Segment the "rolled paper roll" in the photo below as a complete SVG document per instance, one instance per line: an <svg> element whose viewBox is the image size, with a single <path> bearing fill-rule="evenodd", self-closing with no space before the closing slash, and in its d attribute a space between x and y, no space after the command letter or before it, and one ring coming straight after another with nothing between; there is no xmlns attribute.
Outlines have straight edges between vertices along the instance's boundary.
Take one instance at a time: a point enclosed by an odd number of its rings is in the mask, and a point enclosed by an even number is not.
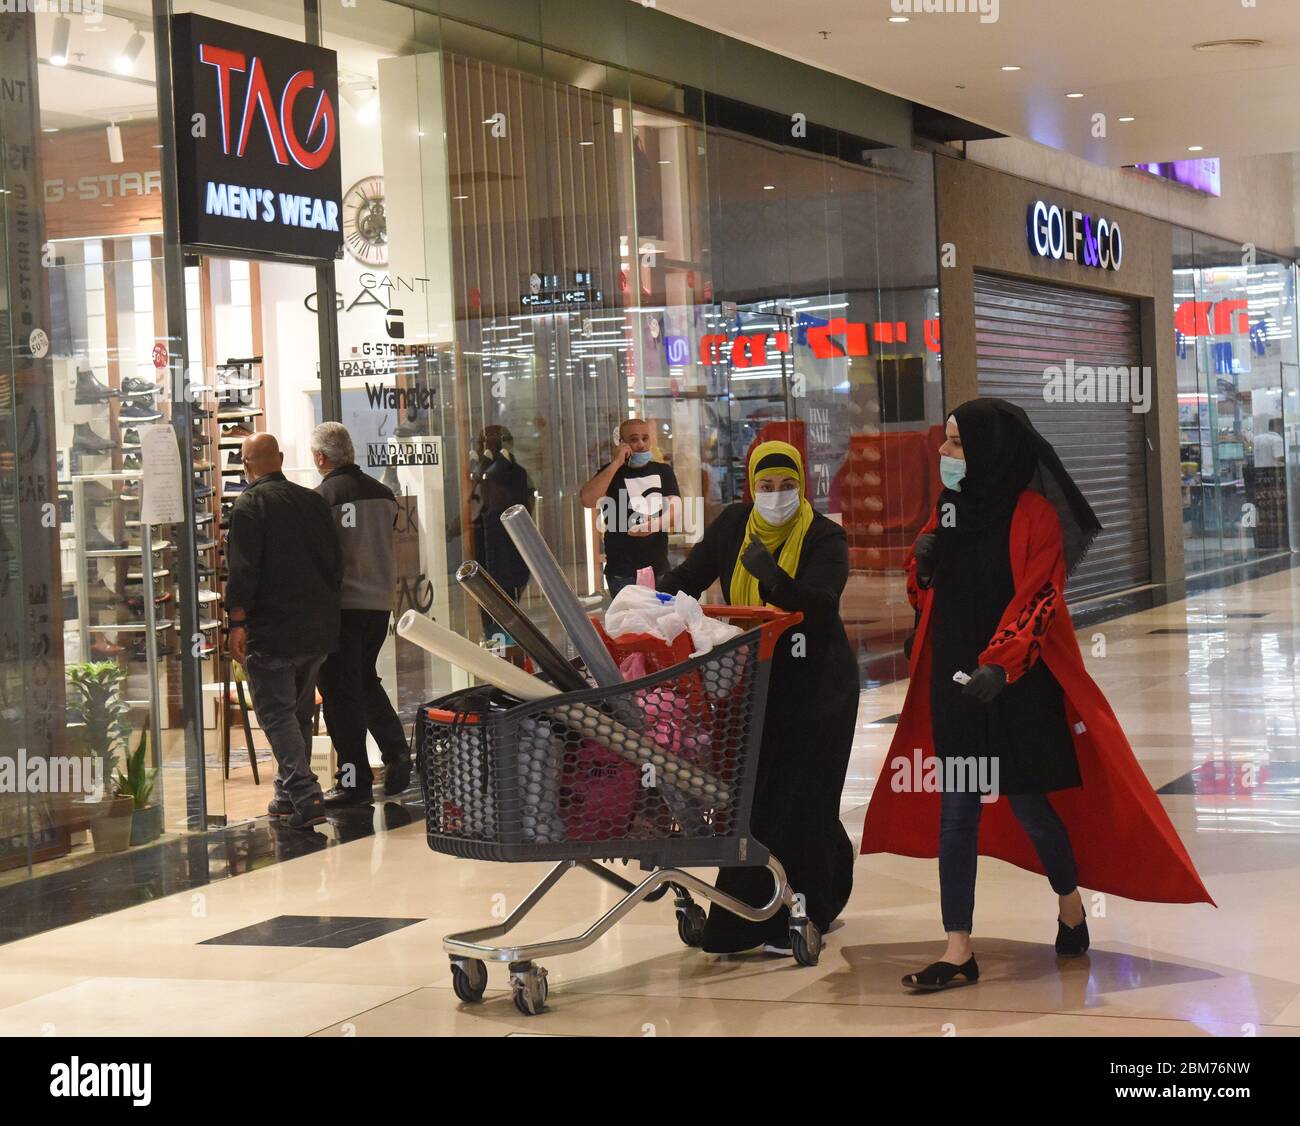
<svg viewBox="0 0 1300 1126"><path fill-rule="evenodd" d="M522 700L537 700L556 694L553 687L482 648L465 638L413 610L408 610L397 623L396 631L399 635L500 689Z"/></svg>
<svg viewBox="0 0 1300 1126"><path fill-rule="evenodd" d="M656 780L721 807L730 803L729 789L709 773L678 757L593 704L569 701L547 709L549 714L636 765L652 764ZM397 623L397 634L519 699L530 701L544 700L561 695L551 686L413 610L408 610Z"/></svg>
<svg viewBox="0 0 1300 1126"><path fill-rule="evenodd" d="M468 561L456 572L456 580L487 614L503 627L557 687L564 691L580 691L589 687L585 678L564 657L477 561Z"/></svg>
<svg viewBox="0 0 1300 1126"><path fill-rule="evenodd" d="M514 505L502 514L501 523L530 570L561 624L569 636L591 675L600 686L610 687L624 683L618 667L565 578L559 565L524 505Z"/></svg>

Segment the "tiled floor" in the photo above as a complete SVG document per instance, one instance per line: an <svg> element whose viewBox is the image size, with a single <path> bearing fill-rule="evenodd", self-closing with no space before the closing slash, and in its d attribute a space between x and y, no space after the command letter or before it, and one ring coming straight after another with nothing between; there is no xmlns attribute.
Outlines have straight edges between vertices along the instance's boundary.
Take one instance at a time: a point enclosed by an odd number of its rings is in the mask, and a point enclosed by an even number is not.
<svg viewBox="0 0 1300 1126"><path fill-rule="evenodd" d="M520 901L545 868L460 861L429 852L421 824L375 812L385 831L356 839L335 825L323 828L321 850L6 945L0 963L0 1034L501 1035L516 1033L643 1035L810 1033L944 1035L1300 1035L1300 984L1295 935L1300 925L1300 714L1295 683L1300 574L1286 571L1079 631L1088 666L1108 695L1219 907L1169 906L1091 895L1093 951L1079 962L1059 964L1052 951L1055 898L1043 880L993 860L981 863L976 940L983 976L979 985L932 996L905 995L898 975L937 958L942 945L937 916L937 874L934 862L880 855L858 859L854 897L815 969L762 955L714 958L681 947L670 900L642 907L586 952L549 959L550 1011L536 1019L520 1016L509 999L504 967L491 967L486 1002L470 1008L456 1001L440 939L449 932L489 923ZM841 808L855 838L907 686L898 682L863 693L859 736ZM521 934L526 939L572 933L615 902L615 890L575 871L538 908Z"/></svg>

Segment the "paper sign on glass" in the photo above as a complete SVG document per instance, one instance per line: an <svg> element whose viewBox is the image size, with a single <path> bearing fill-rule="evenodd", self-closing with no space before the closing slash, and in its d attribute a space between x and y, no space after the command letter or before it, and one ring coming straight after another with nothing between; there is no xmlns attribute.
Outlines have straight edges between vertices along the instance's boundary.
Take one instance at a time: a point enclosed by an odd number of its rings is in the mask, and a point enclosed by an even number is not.
<svg viewBox="0 0 1300 1126"><path fill-rule="evenodd" d="M166 423L139 427L143 472L141 512L141 523L152 525L184 521L183 486L180 454L174 429Z"/></svg>

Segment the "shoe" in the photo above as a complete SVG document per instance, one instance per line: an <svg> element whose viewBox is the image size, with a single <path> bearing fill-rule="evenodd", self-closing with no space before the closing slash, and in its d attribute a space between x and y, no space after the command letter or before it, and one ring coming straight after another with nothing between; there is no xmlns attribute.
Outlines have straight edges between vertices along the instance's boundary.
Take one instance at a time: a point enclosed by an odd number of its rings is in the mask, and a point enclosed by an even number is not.
<svg viewBox="0 0 1300 1126"><path fill-rule="evenodd" d="M123 541L111 539L100 532L98 528L92 526L87 531L84 544L85 551L110 551L123 549L128 545Z"/></svg>
<svg viewBox="0 0 1300 1126"><path fill-rule="evenodd" d="M161 386L136 377L126 377L121 381L120 393L124 398L133 397L156 396L163 390Z"/></svg>
<svg viewBox="0 0 1300 1126"><path fill-rule="evenodd" d="M1088 951L1090 944L1086 913L1084 919L1076 926L1068 926L1058 918L1058 931L1055 943L1055 949L1058 956L1065 957L1080 957Z"/></svg>
<svg viewBox="0 0 1300 1126"><path fill-rule="evenodd" d="M775 942L769 943L765 943L762 947L763 952L788 957L793 957L793 951L790 939L788 937L784 940L784 944Z"/></svg>
<svg viewBox="0 0 1300 1126"><path fill-rule="evenodd" d="M112 488L99 481L87 481L83 486L83 497L88 504L101 504L111 502L116 495Z"/></svg>
<svg viewBox="0 0 1300 1126"><path fill-rule="evenodd" d="M84 405L104 402L116 397L117 393L97 379L91 370L86 369L77 371L75 395L75 405Z"/></svg>
<svg viewBox="0 0 1300 1126"><path fill-rule="evenodd" d="M137 449L141 448L141 444L137 428L128 428L123 431L121 445L123 449Z"/></svg>
<svg viewBox="0 0 1300 1126"><path fill-rule="evenodd" d="M119 411L118 417L120 421L133 421L140 422L161 420L164 414L151 406L147 406L142 403L132 401L123 403Z"/></svg>
<svg viewBox="0 0 1300 1126"><path fill-rule="evenodd" d="M411 775L411 761L409 755L404 755L402 758L385 766L383 792L385 796L395 796L405 792L410 783Z"/></svg>
<svg viewBox="0 0 1300 1126"><path fill-rule="evenodd" d="M142 597L128 597L127 605L131 612L138 616L143 616L144 602ZM154 601L155 605L162 605L172 600L172 592L165 592L165 593L155 596Z"/></svg>
<svg viewBox="0 0 1300 1126"><path fill-rule="evenodd" d="M212 485L205 484L198 484L193 491L196 499L205 498L212 495L215 491Z"/></svg>
<svg viewBox="0 0 1300 1126"><path fill-rule="evenodd" d="M247 481L240 479L233 481L227 482L223 484L223 493L227 495L239 494L246 490L248 486Z"/></svg>
<svg viewBox="0 0 1300 1126"><path fill-rule="evenodd" d="M900 981L905 987L921 992L933 992L942 990L954 985L954 980L959 974L967 980L955 984L960 985L974 984L979 978L979 969L974 954L962 966L939 960L918 973L904 975Z"/></svg>
<svg viewBox="0 0 1300 1126"><path fill-rule="evenodd" d="M195 546L196 550L201 551L206 551L216 546L216 539L204 538L196 539Z"/></svg>
<svg viewBox="0 0 1300 1126"><path fill-rule="evenodd" d="M110 439L103 437L93 430L89 423L79 423L74 426L74 436L73 449L80 452L91 453L103 453L116 449L118 445Z"/></svg>
<svg viewBox="0 0 1300 1126"><path fill-rule="evenodd" d="M124 647L110 642L105 639L101 639L92 643L90 648L92 656L99 660L106 660L115 658L125 652Z"/></svg>
<svg viewBox="0 0 1300 1126"><path fill-rule="evenodd" d="M221 431L221 439L249 437L254 432L242 423L237 423L232 425L223 425Z"/></svg>
<svg viewBox="0 0 1300 1126"><path fill-rule="evenodd" d="M227 466L238 466L242 468L242 450L236 449L229 452L227 459Z"/></svg>
<svg viewBox="0 0 1300 1126"><path fill-rule="evenodd" d="M197 577L201 579L210 579L215 572L211 566L200 563L197 567Z"/></svg>
<svg viewBox="0 0 1300 1126"><path fill-rule="evenodd" d="M288 815L285 821L288 827L296 829L307 829L325 822L327 818L326 809L322 797L317 796L310 799L300 807L295 807L292 813Z"/></svg>
<svg viewBox="0 0 1300 1126"><path fill-rule="evenodd" d="M347 807L371 804L373 800L372 791L369 787L364 789L357 787L347 788L336 786L324 794L322 799L325 805L331 808Z"/></svg>
<svg viewBox="0 0 1300 1126"><path fill-rule="evenodd" d="M217 416L218 422L228 422L241 420L263 415L262 409L257 407L235 408L226 407L218 410Z"/></svg>
<svg viewBox="0 0 1300 1126"><path fill-rule="evenodd" d="M275 796L268 806L268 815L274 818L283 818L291 816L295 810L292 803L287 797L281 796Z"/></svg>
<svg viewBox="0 0 1300 1126"><path fill-rule="evenodd" d="M136 452L127 452L123 458L123 471L140 471L142 467L142 462L140 453Z"/></svg>

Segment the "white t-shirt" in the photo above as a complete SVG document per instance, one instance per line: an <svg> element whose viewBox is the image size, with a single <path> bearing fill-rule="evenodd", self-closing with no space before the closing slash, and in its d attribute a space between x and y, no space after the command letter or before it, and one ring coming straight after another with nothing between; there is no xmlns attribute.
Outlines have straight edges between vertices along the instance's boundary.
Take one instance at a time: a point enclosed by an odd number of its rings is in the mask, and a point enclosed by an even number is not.
<svg viewBox="0 0 1300 1126"><path fill-rule="evenodd" d="M1266 431L1256 436L1253 441L1254 453L1254 464L1256 468L1272 468L1284 465L1283 454L1284 443L1281 436L1271 431Z"/></svg>

